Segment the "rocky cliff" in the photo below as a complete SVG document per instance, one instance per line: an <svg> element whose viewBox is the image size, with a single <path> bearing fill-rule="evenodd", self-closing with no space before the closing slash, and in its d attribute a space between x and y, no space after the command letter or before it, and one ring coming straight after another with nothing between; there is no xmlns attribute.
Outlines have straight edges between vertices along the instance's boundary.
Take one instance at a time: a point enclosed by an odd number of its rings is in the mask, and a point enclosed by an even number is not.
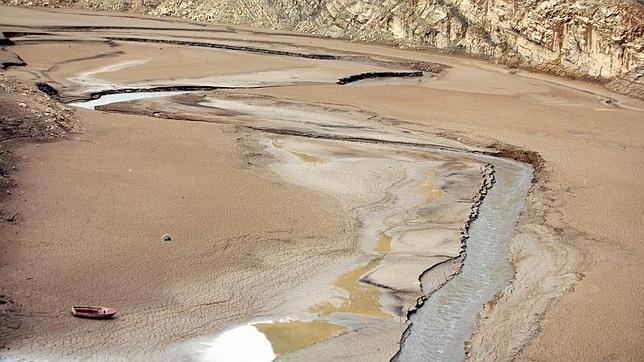
<svg viewBox="0 0 644 362"><path fill-rule="evenodd" d="M641 1L629 0L385 0L107 0L0 0L0 3L31 6L70 6L101 10L129 11L162 16L167 15L202 21L245 25L297 31L333 37L340 37L363 41L375 41L410 47L428 47L480 55L505 64L521 66L570 76L617 80L611 87L636 92L644 74L644 6Z"/></svg>

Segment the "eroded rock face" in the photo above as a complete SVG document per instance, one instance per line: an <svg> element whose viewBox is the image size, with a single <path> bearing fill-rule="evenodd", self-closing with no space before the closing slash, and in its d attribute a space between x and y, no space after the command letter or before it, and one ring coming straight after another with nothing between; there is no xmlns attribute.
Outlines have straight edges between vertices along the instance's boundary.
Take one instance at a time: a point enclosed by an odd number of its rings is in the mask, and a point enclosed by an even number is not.
<svg viewBox="0 0 644 362"><path fill-rule="evenodd" d="M644 99L644 65L640 65L629 72L613 78L606 86L610 89L616 92L629 95L643 99Z"/></svg>
<svg viewBox="0 0 644 362"><path fill-rule="evenodd" d="M640 2L632 0L411 0L404 1L382 0L142 0L135 1L115 0L54 0L48 1L0 0L0 3L19 5L57 4L102 10L130 11L158 15L170 15L195 20L292 30L334 37L344 37L357 40L386 42L403 46L436 48L482 55L503 63L520 65L565 75L611 78L631 72L644 63L644 7Z"/></svg>

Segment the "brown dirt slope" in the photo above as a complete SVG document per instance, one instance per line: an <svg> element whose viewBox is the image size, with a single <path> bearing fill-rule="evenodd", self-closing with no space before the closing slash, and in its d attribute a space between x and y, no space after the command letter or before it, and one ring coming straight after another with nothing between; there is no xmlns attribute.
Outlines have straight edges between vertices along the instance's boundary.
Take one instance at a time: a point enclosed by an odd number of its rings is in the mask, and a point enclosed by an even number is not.
<svg viewBox="0 0 644 362"><path fill-rule="evenodd" d="M66 135L71 132L76 132L79 126L77 118L72 110L48 96L34 87L28 86L4 74L0 74L0 131L0 198L11 192L10 188L13 184L11 177L12 170L16 167L12 150L15 146L26 142L35 141L39 142L52 140ZM0 206L0 215L5 219L2 208Z"/></svg>

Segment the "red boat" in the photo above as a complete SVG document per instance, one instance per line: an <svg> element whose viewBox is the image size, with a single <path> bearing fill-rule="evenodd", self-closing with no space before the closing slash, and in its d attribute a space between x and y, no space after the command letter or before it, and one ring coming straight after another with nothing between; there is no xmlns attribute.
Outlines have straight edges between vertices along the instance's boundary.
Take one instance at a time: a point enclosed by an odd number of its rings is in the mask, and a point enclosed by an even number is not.
<svg viewBox="0 0 644 362"><path fill-rule="evenodd" d="M71 311L72 315L78 317L82 318L103 319L109 319L113 318L116 314L117 310L113 308L98 306L72 306Z"/></svg>

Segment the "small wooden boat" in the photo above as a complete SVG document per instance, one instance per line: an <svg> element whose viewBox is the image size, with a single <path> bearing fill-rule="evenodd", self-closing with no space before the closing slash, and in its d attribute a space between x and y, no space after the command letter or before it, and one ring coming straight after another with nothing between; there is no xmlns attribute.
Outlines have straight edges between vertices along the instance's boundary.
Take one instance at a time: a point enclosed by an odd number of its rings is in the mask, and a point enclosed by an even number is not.
<svg viewBox="0 0 644 362"><path fill-rule="evenodd" d="M98 306L72 306L71 311L72 315L78 317L82 318L103 319L108 319L112 318L117 314L117 310L113 308Z"/></svg>

